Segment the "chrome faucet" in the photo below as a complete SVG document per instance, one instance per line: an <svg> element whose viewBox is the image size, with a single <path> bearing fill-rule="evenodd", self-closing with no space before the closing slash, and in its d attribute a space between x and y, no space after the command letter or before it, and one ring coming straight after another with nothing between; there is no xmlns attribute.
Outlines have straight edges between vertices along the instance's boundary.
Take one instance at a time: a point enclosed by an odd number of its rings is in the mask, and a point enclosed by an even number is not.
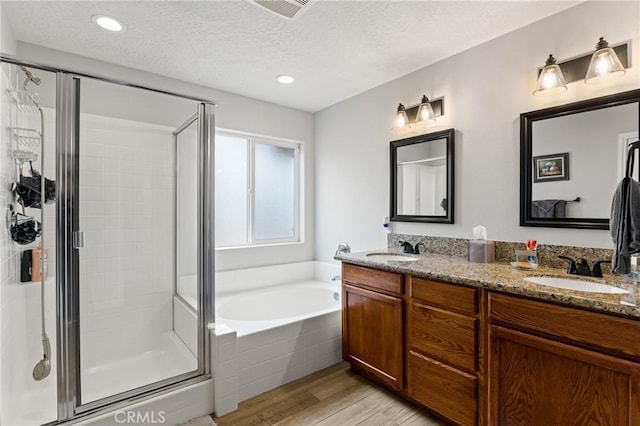
<svg viewBox="0 0 640 426"><path fill-rule="evenodd" d="M345 242L340 242L337 249L335 253L336 256L342 254L346 254L351 253L351 250L349 245Z"/></svg>

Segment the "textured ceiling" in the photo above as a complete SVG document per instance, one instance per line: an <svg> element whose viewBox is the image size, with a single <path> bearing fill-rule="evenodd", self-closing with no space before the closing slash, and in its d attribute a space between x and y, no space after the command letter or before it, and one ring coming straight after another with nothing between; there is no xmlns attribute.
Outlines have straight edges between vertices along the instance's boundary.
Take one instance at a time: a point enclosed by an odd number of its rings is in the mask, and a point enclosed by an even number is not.
<svg viewBox="0 0 640 426"><path fill-rule="evenodd" d="M293 20L282 18L245 0L193 1L45 1L3 2L0 10L9 18L14 36L18 40L143 70L307 111L316 111L511 31L575 5L578 1L335 1L317 0L306 6L306 10ZM127 27L127 31L115 34L102 30L90 22L93 14L106 14L120 19ZM293 85L282 85L274 81L275 75L284 73L293 74L297 80Z"/></svg>

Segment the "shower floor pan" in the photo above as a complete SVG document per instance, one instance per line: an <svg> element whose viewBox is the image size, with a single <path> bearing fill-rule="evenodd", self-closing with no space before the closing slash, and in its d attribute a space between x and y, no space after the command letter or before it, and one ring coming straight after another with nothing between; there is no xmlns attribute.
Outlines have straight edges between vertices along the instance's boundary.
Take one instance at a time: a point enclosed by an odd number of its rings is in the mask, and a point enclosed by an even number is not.
<svg viewBox="0 0 640 426"><path fill-rule="evenodd" d="M165 333L162 339L162 346L152 350L126 358L106 360L103 364L82 371L81 376L83 404L97 400L197 369L197 360L173 331ZM30 426L47 423L55 420L57 403L54 396L56 391L56 377L54 373L40 383L42 386L35 391L31 391L21 395L16 395L16 399L8 402L2 414L2 424L14 426Z"/></svg>

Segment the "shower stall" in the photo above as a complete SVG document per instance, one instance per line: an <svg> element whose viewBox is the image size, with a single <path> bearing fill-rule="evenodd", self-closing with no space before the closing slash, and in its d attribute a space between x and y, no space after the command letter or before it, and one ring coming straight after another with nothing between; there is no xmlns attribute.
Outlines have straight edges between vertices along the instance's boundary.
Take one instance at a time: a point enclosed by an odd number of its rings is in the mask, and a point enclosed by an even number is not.
<svg viewBox="0 0 640 426"><path fill-rule="evenodd" d="M6 226L0 241L0 423L10 425L50 424L97 415L179 389L186 389L210 378L208 324L213 322L213 165L214 102L2 57L2 132L0 140L0 200L5 210ZM184 321L176 310L178 284L183 276L195 280L197 310L190 311L195 320ZM41 203L30 203L23 186L38 179L35 190L54 188L55 197L40 193Z"/></svg>

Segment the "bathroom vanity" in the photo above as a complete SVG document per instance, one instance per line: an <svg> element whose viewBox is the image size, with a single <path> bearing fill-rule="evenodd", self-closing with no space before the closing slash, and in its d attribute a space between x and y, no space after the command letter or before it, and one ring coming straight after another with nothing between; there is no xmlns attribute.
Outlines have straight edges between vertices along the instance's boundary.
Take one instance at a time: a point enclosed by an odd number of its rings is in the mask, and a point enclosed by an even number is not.
<svg viewBox="0 0 640 426"><path fill-rule="evenodd" d="M535 271L518 271L503 263L475 264L459 258L437 255L421 255L417 261L385 261L359 253L336 255L343 263L343 357L354 369L455 424L466 425L577 425L590 424L623 425L640 424L640 309L620 302L620 297L566 290L526 282L523 278L534 275L565 275L560 270L542 267Z"/></svg>

